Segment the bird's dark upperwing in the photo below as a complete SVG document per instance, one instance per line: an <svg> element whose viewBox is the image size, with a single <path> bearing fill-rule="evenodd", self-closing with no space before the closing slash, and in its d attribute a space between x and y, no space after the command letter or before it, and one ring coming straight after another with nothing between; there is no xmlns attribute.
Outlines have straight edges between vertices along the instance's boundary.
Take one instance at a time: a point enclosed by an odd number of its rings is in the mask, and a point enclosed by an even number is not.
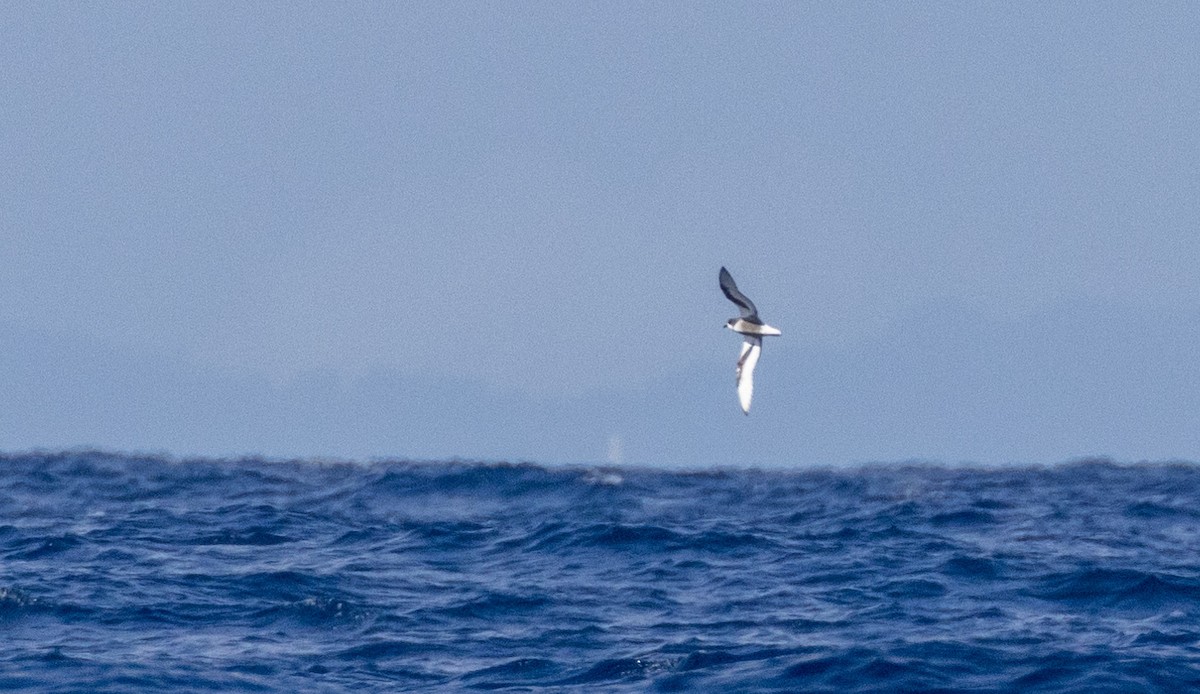
<svg viewBox="0 0 1200 694"><path fill-rule="evenodd" d="M758 315L756 308L751 300L739 291L730 273L722 266L719 275L720 288L729 300L739 306L742 318L754 318Z"/></svg>

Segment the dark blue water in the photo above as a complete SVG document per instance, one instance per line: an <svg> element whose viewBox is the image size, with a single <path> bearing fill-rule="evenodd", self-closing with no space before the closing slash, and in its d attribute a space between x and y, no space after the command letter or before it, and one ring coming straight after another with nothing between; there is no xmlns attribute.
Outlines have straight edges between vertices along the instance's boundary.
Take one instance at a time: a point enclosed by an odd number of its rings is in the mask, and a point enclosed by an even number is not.
<svg viewBox="0 0 1200 694"><path fill-rule="evenodd" d="M1187 465L1072 464L1042 469L952 469L890 466L842 471L720 471L695 473L447 463L347 465L246 460L181 462L90 453L0 456L0 689L36 691L832 691L1183 691L1200 685L1200 468Z"/></svg>

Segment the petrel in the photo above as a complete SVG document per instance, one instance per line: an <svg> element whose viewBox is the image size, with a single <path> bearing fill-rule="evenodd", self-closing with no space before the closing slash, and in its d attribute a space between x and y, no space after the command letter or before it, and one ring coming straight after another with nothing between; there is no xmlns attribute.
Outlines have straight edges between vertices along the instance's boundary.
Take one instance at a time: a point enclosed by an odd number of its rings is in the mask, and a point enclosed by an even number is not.
<svg viewBox="0 0 1200 694"><path fill-rule="evenodd" d="M725 267L721 267L719 274L719 284L726 297L740 308L741 317L727 320L725 327L743 335L744 341L736 368L736 381L739 400L744 413L748 415L753 389L753 371L759 358L763 336L781 336L780 330L762 322L752 301L739 291L732 277Z"/></svg>

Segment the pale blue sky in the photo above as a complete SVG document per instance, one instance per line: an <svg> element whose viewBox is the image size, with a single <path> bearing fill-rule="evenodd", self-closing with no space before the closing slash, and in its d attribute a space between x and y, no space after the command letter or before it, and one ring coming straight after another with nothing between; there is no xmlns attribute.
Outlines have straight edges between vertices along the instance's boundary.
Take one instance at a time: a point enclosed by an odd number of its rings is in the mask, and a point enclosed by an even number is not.
<svg viewBox="0 0 1200 694"><path fill-rule="evenodd" d="M0 450L85 445L191 454L465 457L579 462L605 459L615 439L626 463L806 465L905 459L1048 462L1082 455L1200 459L1200 50L1200 7L1192 3L433 3L37 3L0 9ZM766 344L751 417L741 416L732 385L739 340L720 328L736 311L716 288L724 264L783 336Z"/></svg>

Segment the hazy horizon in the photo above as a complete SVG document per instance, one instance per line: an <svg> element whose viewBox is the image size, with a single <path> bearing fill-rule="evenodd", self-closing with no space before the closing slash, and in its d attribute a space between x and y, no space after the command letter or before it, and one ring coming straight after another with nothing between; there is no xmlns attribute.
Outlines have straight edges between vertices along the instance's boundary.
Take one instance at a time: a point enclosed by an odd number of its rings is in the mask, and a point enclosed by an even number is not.
<svg viewBox="0 0 1200 694"><path fill-rule="evenodd" d="M0 21L0 154L0 258L0 451L84 446L193 455L463 458L670 465L806 466L917 459L953 463L1048 463L1099 455L1123 461L1200 458L1200 193L1198 9L1195 5L912 5L437 3L360 5L26 6ZM765 344L749 417L738 409L732 379L740 341L721 327L736 311L716 287L722 264L782 335Z"/></svg>

